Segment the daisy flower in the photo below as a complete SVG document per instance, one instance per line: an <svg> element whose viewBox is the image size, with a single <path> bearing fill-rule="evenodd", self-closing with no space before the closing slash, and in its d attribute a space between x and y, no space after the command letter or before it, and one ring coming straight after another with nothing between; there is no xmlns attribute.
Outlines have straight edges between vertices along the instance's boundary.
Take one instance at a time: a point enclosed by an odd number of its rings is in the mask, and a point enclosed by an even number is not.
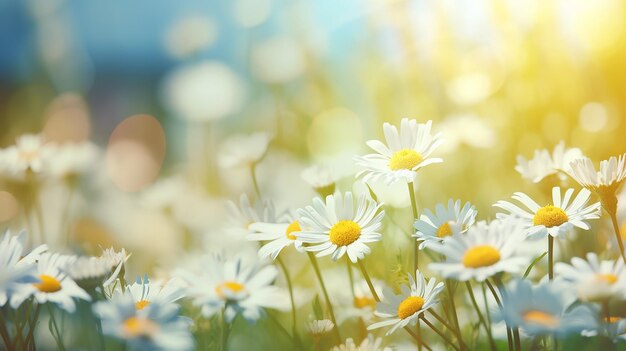
<svg viewBox="0 0 626 351"><path fill-rule="evenodd" d="M336 184L338 178L331 168L325 165L314 165L305 169L301 172L301 176L303 180L309 184L320 196L324 197L332 194L335 192Z"/></svg>
<svg viewBox="0 0 626 351"><path fill-rule="evenodd" d="M26 238L25 232L22 232L14 237L8 229L0 240L0 306L4 306L14 292L21 284L34 283L38 283L35 261L41 253L48 248L44 245L40 246L23 258L23 254Z"/></svg>
<svg viewBox="0 0 626 351"><path fill-rule="evenodd" d="M192 321L187 318L179 316L179 307L175 304L162 304L156 303L145 309L136 309L133 297L130 293L123 294L117 291L111 300L94 303L93 311L101 320L103 333L125 341L126 345L133 350L191 350L194 346L193 338L189 330Z"/></svg>
<svg viewBox="0 0 626 351"><path fill-rule="evenodd" d="M446 237L456 234L455 231L464 232L474 224L477 212L474 206L467 201L462 208L460 200L455 201L451 199L448 202L447 208L440 204L435 207L435 213L428 209L426 209L414 225L417 231L413 236L419 241L421 241L420 250L427 246L430 241L440 242Z"/></svg>
<svg viewBox="0 0 626 351"><path fill-rule="evenodd" d="M623 261L619 260L615 261L600 261L595 253L587 253L587 261L577 257L572 258L571 264L563 263L559 262L555 264L555 269L557 276L565 282L571 285L577 294L578 298L584 301L604 301L611 298L623 299L625 296L624 291L626 291L626 274Z"/></svg>
<svg viewBox="0 0 626 351"><path fill-rule="evenodd" d="M255 233L249 234L247 238L252 241L267 241L267 243L260 248L258 252L258 257L262 259L270 257L275 260L282 250L286 247L293 245L298 251L303 252L302 242L296 238L296 233L301 231L300 224L295 215L288 213L277 223L258 222L250 225L250 230Z"/></svg>
<svg viewBox="0 0 626 351"><path fill-rule="evenodd" d="M566 180L566 176L558 172L564 171L569 173L571 170L570 163L576 159L584 157L582 151L578 148L565 148L565 144L562 140L555 147L551 155L548 149L535 150L533 159L528 160L521 155L517 155L517 164L515 168L524 178L534 183L539 183L544 179L551 176L557 176L561 182Z"/></svg>
<svg viewBox="0 0 626 351"><path fill-rule="evenodd" d="M566 289L556 284L545 281L534 287L526 280L518 280L509 285L506 297L503 302L502 318L512 327L518 327L527 335L531 336L555 334L560 337L573 333L578 333L585 329L598 324L593 312L588 306L580 305L570 308L573 299L565 293Z"/></svg>
<svg viewBox="0 0 626 351"><path fill-rule="evenodd" d="M385 335L390 335L398 329L403 328L408 325L414 326L423 313L435 305L439 302L437 296L444 288L444 284L441 282L437 283L435 278L430 278L427 283L421 272L417 269L414 280L412 275L408 273L409 286L403 285L401 288L401 294L397 295L389 288L384 289L385 298L389 303L378 303L377 308L376 315L386 320L368 326L367 330L390 326L394 326L387 331Z"/></svg>
<svg viewBox="0 0 626 351"><path fill-rule="evenodd" d="M581 335L587 337L595 337L604 333L611 339L613 343L616 343L626 341L626 319L621 317L610 316L602 321L602 323L598 323L589 327L581 332Z"/></svg>
<svg viewBox="0 0 626 351"><path fill-rule="evenodd" d="M38 281L34 283L20 284L14 294L12 295L10 304L13 308L17 308L27 299L33 296L38 304L43 304L50 302L58 305L66 311L72 313L75 309L75 305L74 298L82 299L88 301L91 299L88 293L78 286L63 270L69 262L73 261L76 257L45 253L39 257L37 264Z"/></svg>
<svg viewBox="0 0 626 351"><path fill-rule="evenodd" d="M184 297L182 284L176 279L165 282L151 282L146 275L142 280L139 276L136 280L136 282L128 286L127 290L133 298L136 309L140 310L155 303L161 304L163 305L173 303Z"/></svg>
<svg viewBox="0 0 626 351"><path fill-rule="evenodd" d="M342 288L337 290L333 296L337 296L337 304L344 307L341 310L337 311L337 319L339 324L348 319L355 318L363 319L366 324L373 319L376 306L376 300L373 298L366 280L357 280L353 286L353 290ZM371 279L372 284L376 292L380 299L384 298L383 290L384 288L384 282L376 279Z"/></svg>
<svg viewBox="0 0 626 351"><path fill-rule="evenodd" d="M212 255L207 257L199 272L181 271L177 274L187 285L187 294L192 298L194 305L201 307L202 314L207 318L212 316L223 309L228 323L233 321L237 314L241 314L247 321L253 322L260 318L264 308L285 309L288 299L282 290L272 284L277 275L276 267L270 266L260 267L255 264L243 261L239 258L228 260L221 257Z"/></svg>
<svg viewBox="0 0 626 351"><path fill-rule="evenodd" d="M534 237L549 235L553 237L558 237L570 231L574 226L588 231L591 227L585 222L591 219L596 219L600 217L600 203L595 203L589 206L585 207L591 194L587 189L582 189L571 203L570 201L574 192L572 188L567 190L562 198L559 186L552 189L552 204L548 204L542 207L524 193L516 192L512 198L520 202L526 206L529 210L525 210L512 203L505 201L498 201L494 206L509 212L509 214L498 213L496 218L502 218L511 216L520 217L527 228L528 235Z"/></svg>
<svg viewBox="0 0 626 351"><path fill-rule="evenodd" d="M94 144L90 142L66 142L62 144L51 143L50 146L52 150L49 155L46 166L46 173L47 173L59 179L68 179L87 172L95 167L99 153L98 147Z"/></svg>
<svg viewBox="0 0 626 351"><path fill-rule="evenodd" d="M21 135L16 141L16 144L7 148L1 150L0 155L0 170L2 174L12 179L23 180L29 170L37 175L43 171L48 158L53 150L50 145L45 143L42 136L31 134Z"/></svg>
<svg viewBox="0 0 626 351"><path fill-rule="evenodd" d="M102 255L98 257L79 257L62 269L63 271L82 288L86 290L91 290L101 286L105 287L108 286L117 279L123 265L129 256L123 248L117 253L113 248L103 249Z"/></svg>
<svg viewBox="0 0 626 351"><path fill-rule="evenodd" d="M387 123L383 125L386 145L378 140L370 140L366 144L377 153L355 157L356 164L363 169L357 173L357 177L363 176L363 181L368 182L383 179L388 185L402 179L408 183L413 181L418 170L431 164L443 162L441 158L430 158L431 153L441 144L441 133L431 135L432 120L424 124L405 118L401 120L400 129Z"/></svg>
<svg viewBox="0 0 626 351"><path fill-rule="evenodd" d="M330 351L392 351L392 348L386 347L382 347L382 343L383 339L374 337L372 334L368 334L367 338L362 341L361 344L357 345L352 338L348 338L344 344L338 346L334 346Z"/></svg>
<svg viewBox="0 0 626 351"><path fill-rule="evenodd" d="M312 320L306 325L306 329L313 337L318 337L331 331L335 327L334 323L330 320L326 319L320 320Z"/></svg>
<svg viewBox="0 0 626 351"><path fill-rule="evenodd" d="M266 222L271 223L276 221L276 216L274 206L270 201L258 201L254 207L251 204L246 194L241 194L240 199L239 206L232 201L228 201L226 205L231 225L235 229L242 229L247 233L251 233L250 226L251 224L259 222Z"/></svg>
<svg viewBox="0 0 626 351"><path fill-rule="evenodd" d="M358 259L363 259L365 255L371 252L370 248L365 244L380 241L381 235L378 231L381 227L381 223L384 216L384 210L377 213L381 205L363 195L359 199L355 210L352 192L346 192L344 197L340 193L326 197L325 203L319 198L313 198L313 205L297 211L304 229L296 234L297 239L309 244L305 250L316 252L318 257L332 255L332 260L337 260L347 253L350 260L356 263Z"/></svg>
<svg viewBox="0 0 626 351"><path fill-rule="evenodd" d="M265 155L272 137L267 133L260 132L247 135L236 135L231 137L222 143L218 160L220 165L224 168L229 168L241 166L251 166L259 162Z"/></svg>
<svg viewBox="0 0 626 351"><path fill-rule="evenodd" d="M514 251L524 238L525 230L522 221L512 218L505 220L494 220L488 223L480 222L470 228L466 234L457 234L439 244L432 244L429 248L445 256L447 261L439 263L430 263L429 268L440 273L443 277L463 281L474 279L481 282L500 272L519 273L529 261L527 257L520 257L514 256Z"/></svg>
<svg viewBox="0 0 626 351"><path fill-rule="evenodd" d="M600 170L596 171L591 160L587 158L578 159L570 163L571 169L570 175L582 186L601 195L601 197L608 196L615 196L615 193L626 178L626 154L622 154L618 158L610 156L609 160L603 160L600 164Z"/></svg>

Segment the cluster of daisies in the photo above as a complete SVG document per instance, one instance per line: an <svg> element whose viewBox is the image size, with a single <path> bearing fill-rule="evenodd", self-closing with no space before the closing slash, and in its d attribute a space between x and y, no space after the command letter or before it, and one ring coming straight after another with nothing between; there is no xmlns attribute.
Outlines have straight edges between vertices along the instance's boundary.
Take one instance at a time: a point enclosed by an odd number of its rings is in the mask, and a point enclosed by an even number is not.
<svg viewBox="0 0 626 351"><path fill-rule="evenodd" d="M253 135L248 148L255 152L229 155L222 163L250 166L256 201L244 193L238 204L228 203L234 226L244 232L241 244L255 243L258 255L205 253L184 261L159 281L145 276L128 285L126 278L126 250L105 249L99 257L83 257L50 252L44 244L26 253L25 234L5 233L0 243L0 299L4 322L0 330L7 349L35 349L37 322L43 314L49 319L50 333L59 349L78 336L65 334L63 316L74 313L80 304L88 306L80 321L95 335L86 344L93 348L107 349L119 347L142 350L188 350L198 346L199 340L210 339L202 344L217 350L236 349L238 320L252 324L269 319L286 335L292 349L372 350L445 348L460 351L476 349L558 349L559 341L575 335L611 343L626 339L626 322L619 307L626 299L626 280L624 248L617 218L618 191L626 178L626 155L600 162L600 171L576 148L566 149L562 142L553 152L537 151L531 161L519 156L516 170L545 196L534 197L516 191L511 200L494 202L498 214L491 221L479 220L476 208L470 203L452 199L420 213L415 194L421 169L444 161L432 155L444 140L432 131L432 124L403 118L399 127L384 123L384 141L372 140L367 142L373 153L353 158L359 169L355 185L368 190L340 191L337 177L329 166L315 165L301 174L319 195L306 206L278 211L271 200L264 198L254 171L265 155L270 138L266 135ZM405 183L413 213L397 265L371 257L392 240L390 227L403 225L387 214L372 188L377 181L388 187ZM584 256L554 263L567 241L581 230L590 231L605 210L615 233L602 255L584 251ZM43 166L23 148L12 151L33 170ZM296 284L296 278L309 272L316 278L307 287ZM347 338L345 331L356 322L362 332ZM347 270L339 275L334 267L340 265ZM577 189L566 186L574 180L581 188ZM300 313L310 311L304 319Z"/></svg>

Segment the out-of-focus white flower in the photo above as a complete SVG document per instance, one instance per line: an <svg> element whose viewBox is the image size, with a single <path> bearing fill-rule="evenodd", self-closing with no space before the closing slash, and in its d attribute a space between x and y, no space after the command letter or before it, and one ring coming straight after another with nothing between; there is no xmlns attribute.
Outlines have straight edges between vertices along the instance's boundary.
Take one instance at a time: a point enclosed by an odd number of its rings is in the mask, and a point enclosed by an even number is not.
<svg viewBox="0 0 626 351"><path fill-rule="evenodd" d="M24 180L28 171L38 174L43 172L48 158L53 151L50 145L46 143L40 135L26 134L17 138L15 145L0 150L0 175L4 176L10 179Z"/></svg>
<svg viewBox="0 0 626 351"><path fill-rule="evenodd" d="M571 265L563 262L557 262L555 265L555 270L557 277L573 287L571 290L575 291L579 299L592 302L603 301L613 298L620 300L626 298L626 272L624 269L624 264L622 260L600 261L595 253L587 253L587 261L577 257L572 258Z"/></svg>
<svg viewBox="0 0 626 351"><path fill-rule="evenodd" d="M442 282L437 283L436 278L430 278L427 283L421 271L417 270L414 277L408 273L409 281L409 286L403 285L401 290L401 294L397 295L389 288L384 289L385 298L388 302L378 304L376 314L386 320L368 326L368 330L389 326L394 326L387 331L385 335L389 335L399 329L409 325L415 325L422 314L429 309L436 305L439 301L437 296L443 290L444 286Z"/></svg>
<svg viewBox="0 0 626 351"><path fill-rule="evenodd" d="M230 215L231 228L244 231L248 234L252 233L250 228L251 224L261 222L272 223L277 221L274 206L269 200L262 201L258 201L254 207L251 204L246 194L242 194L240 198L239 206L231 201L227 201L227 209Z"/></svg>
<svg viewBox="0 0 626 351"><path fill-rule="evenodd" d="M41 255L38 260L37 265L38 282L21 284L17 287L14 293L11 297L10 305L14 308L18 308L27 298L33 296L38 304L43 304L49 302L56 304L66 311L72 313L75 309L75 305L74 298L82 299L89 301L91 298L88 293L78 286L64 271L67 266L77 258L74 256L64 256L57 254L50 254L46 253Z"/></svg>
<svg viewBox="0 0 626 351"><path fill-rule="evenodd" d="M518 207L518 206L507 201L499 201L493 206L506 210L509 214L498 213L496 218L515 217L520 217L528 231L528 235L532 237L544 237L548 235L555 237L563 235L570 231L574 226L588 231L591 227L585 222L591 219L598 219L600 216L600 203L598 202L585 207L591 195L590 191L586 189L582 189L573 201L569 203L575 190L571 188L567 190L562 199L560 187L554 187L552 190L552 203L542 207L524 193L516 192L512 197L522 203L531 211L529 212Z"/></svg>
<svg viewBox="0 0 626 351"><path fill-rule="evenodd" d="M320 196L324 197L333 194L335 190L335 184L338 178L330 167L320 164L316 164L318 165L313 165L307 168L302 171L301 176Z"/></svg>
<svg viewBox="0 0 626 351"><path fill-rule="evenodd" d="M530 336L556 334L559 338L568 334L580 332L584 329L595 326L597 322L594 314L588 306L580 305L570 309L569 307L573 301L570 296L566 296L564 287L545 281L534 287L526 280L516 280L508 286L506 296L503 300L503 319L512 327L518 327L526 334Z"/></svg>
<svg viewBox="0 0 626 351"><path fill-rule="evenodd" d="M479 222L468 230L466 234L459 234L452 236L440 243L433 243L429 248L445 256L447 261L439 263L430 263L429 268L434 271L439 272L444 278L450 278L460 281L467 281L471 279L482 281L500 272L519 273L530 260L526 257L515 256L515 250L519 244L527 236L523 222L515 218L509 218L505 220L494 220L489 223Z"/></svg>
<svg viewBox="0 0 626 351"><path fill-rule="evenodd" d="M626 179L626 154L622 154L618 158L610 156L609 160L604 160L600 162L600 170L596 171L591 160L587 158L578 159L570 163L571 169L570 175L582 186L601 195L604 201L604 196L614 196L619 187Z"/></svg>
<svg viewBox="0 0 626 351"><path fill-rule="evenodd" d="M66 178L87 172L95 166L99 154L99 150L97 146L90 142L84 142L78 143L70 142L61 143L63 144L50 143L51 150L46 163L45 172L56 178Z"/></svg>
<svg viewBox="0 0 626 351"><path fill-rule="evenodd" d="M179 316L179 307L175 304L165 304L155 303L143 309L137 309L132 295L128 292L124 294L116 292L111 300L97 302L93 307L94 312L101 320L103 333L125 341L130 348L134 350L192 350L194 345L193 337L190 332L191 320L187 318Z"/></svg>
<svg viewBox="0 0 626 351"><path fill-rule="evenodd" d="M339 193L327 196L325 202L318 198L313 198L313 205L297 210L303 229L295 235L302 242L310 244L305 250L316 252L318 257L332 255L332 260L337 260L347 253L350 260L354 262L365 257L372 250L366 245L381 240L380 228L385 211L378 211L382 205L362 195L359 199L356 208L351 192L346 192L345 196Z"/></svg>
<svg viewBox="0 0 626 351"><path fill-rule="evenodd" d="M387 347L382 347L383 339L379 337L377 338L372 335L373 334L368 334L367 338L362 341L361 344L357 345L352 338L348 338L344 344L338 346L334 346L330 351L391 351L394 349Z"/></svg>
<svg viewBox="0 0 626 351"><path fill-rule="evenodd" d="M580 158L584 157L582 151L577 148L570 148L566 149L563 140L556 145L551 155L547 149L535 150L533 159L528 160L521 155L517 155L517 164L515 168L522 176L522 177L535 183L542 181L545 178L552 175L558 175L560 180L565 180L567 176L559 171L571 172L570 162Z"/></svg>
<svg viewBox="0 0 626 351"><path fill-rule="evenodd" d="M438 128L445 136L445 141L440 148L441 152L446 153L451 153L464 144L474 148L479 148L483 149L492 147L496 141L496 134L493 128L484 120L476 115L468 114L451 116L440 123Z"/></svg>
<svg viewBox="0 0 626 351"><path fill-rule="evenodd" d="M357 177L363 176L363 181L368 182L383 179L388 185L402 179L407 182L413 182L418 170L428 165L443 162L441 158L430 158L431 153L441 144L441 132L431 136L432 120L424 124L405 118L401 120L400 129L388 123L384 123L383 128L386 141L386 145L378 140L370 140L366 144L377 153L355 157L356 164L363 169L357 173Z"/></svg>
<svg viewBox="0 0 626 351"><path fill-rule="evenodd" d="M272 0L236 0L232 2L234 9L234 18L242 27L249 28L257 26L265 22L269 17L271 13Z"/></svg>
<svg viewBox="0 0 626 351"><path fill-rule="evenodd" d="M348 319L355 318L361 318L366 324L373 321L376 305L376 301L372 296L366 281L360 280L355 282L353 290L342 288L330 293L337 297L338 305L343 307L336 312L337 316L337 320L339 324ZM384 299L384 282L376 279L372 279L372 283L376 292L380 299ZM328 285L332 282L328 273L325 278ZM341 279L345 279L345 275L342 275Z"/></svg>
<svg viewBox="0 0 626 351"><path fill-rule="evenodd" d="M267 133L259 132L248 135L243 134L231 136L220 145L218 158L220 166L226 168L242 166L251 166L261 160L267 151L270 141L271 143L272 137Z"/></svg>
<svg viewBox="0 0 626 351"><path fill-rule="evenodd" d="M295 79L302 74L305 68L305 58L299 43L292 38L285 36L280 36L263 41L252 48L251 57L251 65L252 73L263 82L270 83L285 83Z"/></svg>
<svg viewBox="0 0 626 351"><path fill-rule="evenodd" d="M461 208L461 200L456 201L449 199L447 209L442 204L438 204L435 208L435 214L427 208L413 226L418 230L414 235L418 241L422 241L420 249L425 248L431 241L440 242L445 238L457 233L454 231L464 232L473 225L477 214L475 207L468 202Z"/></svg>
<svg viewBox="0 0 626 351"><path fill-rule="evenodd" d="M306 327L308 332L313 336L318 337L331 331L335 326L333 322L327 319L323 319L321 320L312 320L308 323Z"/></svg>
<svg viewBox="0 0 626 351"><path fill-rule="evenodd" d="M117 278L123 265L129 256L123 248L117 253L113 248L103 249L102 255L98 257L79 257L75 260L71 262L65 267L62 270L82 288L87 290L94 289L101 286L108 286Z"/></svg>
<svg viewBox="0 0 626 351"><path fill-rule="evenodd" d="M198 63L182 66L169 74L164 83L165 99L173 114L180 118L193 122L206 122L220 119L233 114L241 109L244 99L244 84L241 80L228 66L216 61L204 61Z"/></svg>
<svg viewBox="0 0 626 351"><path fill-rule="evenodd" d="M277 269L273 266L260 266L255 262L245 262L241 258L231 259L225 259L219 256L212 255L205 258L203 263L196 271L186 270L179 270L177 274L187 286L188 296L192 298L194 305L199 306L203 315L208 318L224 309L225 318L228 323L232 322L239 313L248 321L256 321L261 317L264 308L285 309L288 298L281 289L271 284L277 278Z"/></svg>
<svg viewBox="0 0 626 351"><path fill-rule="evenodd" d="M187 58L210 47L215 41L217 37L217 28L214 22L210 19L206 17L195 14L179 17L168 30L165 35L164 42L167 52L172 56L179 59Z"/></svg>

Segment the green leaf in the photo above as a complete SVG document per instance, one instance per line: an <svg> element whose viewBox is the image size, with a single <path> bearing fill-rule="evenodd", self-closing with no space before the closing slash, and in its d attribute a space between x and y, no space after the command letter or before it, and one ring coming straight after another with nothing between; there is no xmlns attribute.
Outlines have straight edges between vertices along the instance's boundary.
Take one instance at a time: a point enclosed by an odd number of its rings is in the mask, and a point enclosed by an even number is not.
<svg viewBox="0 0 626 351"><path fill-rule="evenodd" d="M369 184L366 183L366 185L369 191L369 193L371 197L374 201L378 202L377 197L373 190L372 189Z"/></svg>
<svg viewBox="0 0 626 351"><path fill-rule="evenodd" d="M546 251L539 256L533 260L526 270L523 276L523 280L524 278L525 280L530 273L532 269L542 258L546 256L548 252Z"/></svg>

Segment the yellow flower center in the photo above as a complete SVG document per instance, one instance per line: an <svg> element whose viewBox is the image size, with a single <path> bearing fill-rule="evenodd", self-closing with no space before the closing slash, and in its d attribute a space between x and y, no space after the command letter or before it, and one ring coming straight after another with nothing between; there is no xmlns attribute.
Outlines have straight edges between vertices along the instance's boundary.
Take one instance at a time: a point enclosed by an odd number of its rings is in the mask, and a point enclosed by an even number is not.
<svg viewBox="0 0 626 351"><path fill-rule="evenodd" d="M345 246L349 245L354 242L360 237L361 233L361 227L355 222L351 220L341 220L334 224L329 233L329 238L331 242L339 246Z"/></svg>
<svg viewBox="0 0 626 351"><path fill-rule="evenodd" d="M545 312L537 310L530 310L532 311L525 312L522 317L524 321L528 323L535 324L551 328L558 326L559 322L556 317Z"/></svg>
<svg viewBox="0 0 626 351"><path fill-rule="evenodd" d="M398 307L397 313L399 318L404 319L411 316L420 310L424 304L424 298L417 296L410 296L400 303Z"/></svg>
<svg viewBox="0 0 626 351"><path fill-rule="evenodd" d="M561 208L552 205L548 205L539 209L536 213L533 218L533 225L542 225L548 228L559 226L564 223L566 223L569 219L567 215Z"/></svg>
<svg viewBox="0 0 626 351"><path fill-rule="evenodd" d="M364 308L375 307L376 303L376 302L373 298L367 297L355 297L354 300L354 306L358 308Z"/></svg>
<svg viewBox="0 0 626 351"><path fill-rule="evenodd" d="M597 274L596 277L597 279L610 285L614 284L618 279L617 275L609 273L610 274Z"/></svg>
<svg viewBox="0 0 626 351"><path fill-rule="evenodd" d="M419 153L412 149L403 149L394 153L391 158L389 164L389 168L392 170L400 170L402 169L411 170L423 161L423 157Z"/></svg>
<svg viewBox="0 0 626 351"><path fill-rule="evenodd" d="M495 248L489 245L480 245L469 249L466 251L462 259L462 262L465 267L474 268L478 268L483 267L490 266L498 262L501 257L499 251Z"/></svg>
<svg viewBox="0 0 626 351"><path fill-rule="evenodd" d="M150 336L159 331L159 326L150 320L148 319L134 316L127 319L123 322L122 328L122 332L126 338L130 338L143 337Z"/></svg>
<svg viewBox="0 0 626 351"><path fill-rule="evenodd" d="M244 291L245 289L244 285L237 282L231 281L227 281L220 284L216 287L216 292L219 297L223 299L226 297L225 293L225 289L226 290L236 293Z"/></svg>
<svg viewBox="0 0 626 351"><path fill-rule="evenodd" d="M607 322L610 323L615 323L621 320L622 318L623 317L615 316L611 316L607 318Z"/></svg>
<svg viewBox="0 0 626 351"><path fill-rule="evenodd" d="M33 284L39 291L47 293L51 293L56 292L62 289L62 287L60 281L53 277L48 275L43 274L39 276L39 278L41 282L39 283L35 283Z"/></svg>
<svg viewBox="0 0 626 351"><path fill-rule="evenodd" d="M437 236L440 238L447 237L445 236L450 236L452 233L452 231L449 223L447 222L446 222L439 227L437 231Z"/></svg>
<svg viewBox="0 0 626 351"><path fill-rule="evenodd" d="M285 234L287 238L291 240L295 240L296 238L296 236L290 233L302 231L298 221L296 220L297 221L293 221L287 228Z"/></svg>
<svg viewBox="0 0 626 351"><path fill-rule="evenodd" d="M150 301L146 300L141 300L135 303L136 310L141 310L150 305Z"/></svg>

